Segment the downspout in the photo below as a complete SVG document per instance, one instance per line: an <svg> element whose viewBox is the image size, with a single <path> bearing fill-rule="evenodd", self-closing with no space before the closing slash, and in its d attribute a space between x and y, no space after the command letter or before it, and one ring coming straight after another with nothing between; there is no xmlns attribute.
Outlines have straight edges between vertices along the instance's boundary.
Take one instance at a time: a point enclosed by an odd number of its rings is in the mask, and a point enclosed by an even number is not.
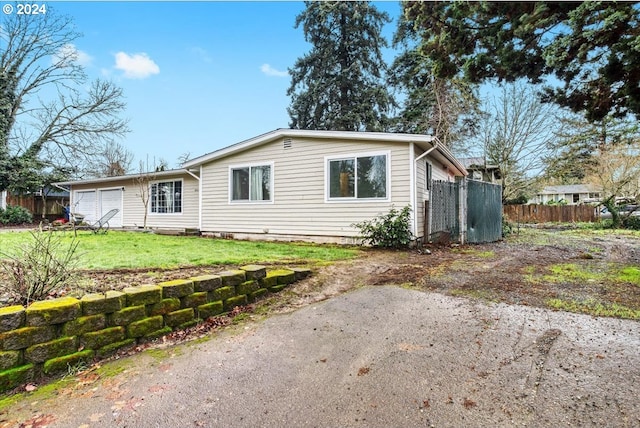
<svg viewBox="0 0 640 428"><path fill-rule="evenodd" d="M199 186L198 194L199 192L198 199L198 226L199 232L202 232L202 215L203 197L202 186L203 186L201 178L203 173L203 167L201 164L199 167L200 171Z"/></svg>
<svg viewBox="0 0 640 428"><path fill-rule="evenodd" d="M417 215L416 211L417 207L416 175L415 160L415 145L412 141L409 146L410 150L410 192L411 217L411 232L414 237L417 235Z"/></svg>
<svg viewBox="0 0 640 428"><path fill-rule="evenodd" d="M411 163L411 188L410 190L412 195L414 211L413 218L413 232L414 236L417 236L418 229L417 220L417 213L415 213L415 210L418 205L417 197L418 197L416 189L417 187L415 183L416 182L417 166L417 162L422 159L428 155L433 151L438 148L438 141L434 139L434 144L432 144L432 147L413 160ZM411 155L415 154L414 147L414 143L411 143Z"/></svg>

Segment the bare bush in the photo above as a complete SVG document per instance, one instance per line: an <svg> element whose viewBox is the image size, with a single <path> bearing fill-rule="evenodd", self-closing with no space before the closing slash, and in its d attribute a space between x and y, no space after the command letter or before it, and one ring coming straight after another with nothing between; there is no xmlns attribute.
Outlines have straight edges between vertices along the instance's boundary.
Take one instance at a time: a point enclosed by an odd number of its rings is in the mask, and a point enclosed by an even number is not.
<svg viewBox="0 0 640 428"><path fill-rule="evenodd" d="M26 305L34 301L43 300L49 297L56 297L69 287L75 283L75 274L78 261L77 253L78 241L74 236L69 243L65 243L62 236L56 232L39 229L31 232L31 240L24 244L11 254L0 252L5 259L1 266L7 274L8 278L5 284L0 283L0 290L11 302Z"/></svg>

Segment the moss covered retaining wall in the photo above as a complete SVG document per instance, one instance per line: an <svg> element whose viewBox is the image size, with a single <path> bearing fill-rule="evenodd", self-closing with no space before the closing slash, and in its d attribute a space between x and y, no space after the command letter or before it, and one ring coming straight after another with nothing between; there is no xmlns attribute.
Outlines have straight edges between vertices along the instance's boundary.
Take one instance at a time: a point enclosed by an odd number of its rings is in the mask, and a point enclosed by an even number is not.
<svg viewBox="0 0 640 428"><path fill-rule="evenodd" d="M167 333L194 325L204 319L230 311L236 306L246 305L269 293L280 291L288 285L309 275L310 271L306 269L278 270L268 272L264 266L250 265L236 270L226 271L215 274L163 282L157 285L145 285L97 294L88 294L79 299L67 297L33 303L26 308L18 305L0 308L0 392L9 390L41 376L65 371L79 363L109 356L119 349L163 336Z"/></svg>

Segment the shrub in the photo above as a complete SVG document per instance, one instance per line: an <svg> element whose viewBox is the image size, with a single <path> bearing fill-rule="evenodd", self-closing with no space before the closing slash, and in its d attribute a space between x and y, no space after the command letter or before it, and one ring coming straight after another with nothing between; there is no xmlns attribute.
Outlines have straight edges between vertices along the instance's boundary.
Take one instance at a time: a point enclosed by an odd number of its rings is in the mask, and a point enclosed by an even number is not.
<svg viewBox="0 0 640 428"><path fill-rule="evenodd" d="M30 232L32 239L21 247L14 254L0 253L4 257L8 259L2 263L2 268L8 273L8 280L4 283L0 283L0 290L10 298L12 302L27 305L33 301L42 300L50 296L56 296L73 282L77 263L76 253L78 242L76 238L72 238L69 244L63 243L62 236L52 231L44 231L40 229Z"/></svg>
<svg viewBox="0 0 640 428"><path fill-rule="evenodd" d="M27 223L32 223L33 217L30 211L20 206L14 206L8 205L6 209L0 209L0 223L7 225L11 225Z"/></svg>
<svg viewBox="0 0 640 428"><path fill-rule="evenodd" d="M399 210L392 207L389 213L381 215L371 220L360 222L352 225L359 229L364 244L376 247L389 248L406 248L410 243L412 239L412 235L410 227L410 215L411 209L408 205Z"/></svg>
<svg viewBox="0 0 640 428"><path fill-rule="evenodd" d="M506 216L502 216L502 237L504 238L511 234L513 231L513 223L510 222Z"/></svg>
<svg viewBox="0 0 640 428"><path fill-rule="evenodd" d="M636 230L640 230L640 217L636 216L629 216L625 218L623 218L623 227L627 229Z"/></svg>

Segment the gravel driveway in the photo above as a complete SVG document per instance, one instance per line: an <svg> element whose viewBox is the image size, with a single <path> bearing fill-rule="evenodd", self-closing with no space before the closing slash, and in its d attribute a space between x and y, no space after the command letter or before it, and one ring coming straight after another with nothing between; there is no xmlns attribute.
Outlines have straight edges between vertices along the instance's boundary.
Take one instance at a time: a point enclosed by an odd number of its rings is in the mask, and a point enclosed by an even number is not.
<svg viewBox="0 0 640 428"><path fill-rule="evenodd" d="M34 426L67 427L349 427L614 426L640 426L640 352L640 322L587 316L514 305L481 303L476 301L390 286L361 288L289 313L250 323L233 332L214 335L207 341L171 347L163 358L145 351L126 360L127 371L64 389L58 396L37 401L26 399L2 413L2 427L17 426L26 421Z"/></svg>

